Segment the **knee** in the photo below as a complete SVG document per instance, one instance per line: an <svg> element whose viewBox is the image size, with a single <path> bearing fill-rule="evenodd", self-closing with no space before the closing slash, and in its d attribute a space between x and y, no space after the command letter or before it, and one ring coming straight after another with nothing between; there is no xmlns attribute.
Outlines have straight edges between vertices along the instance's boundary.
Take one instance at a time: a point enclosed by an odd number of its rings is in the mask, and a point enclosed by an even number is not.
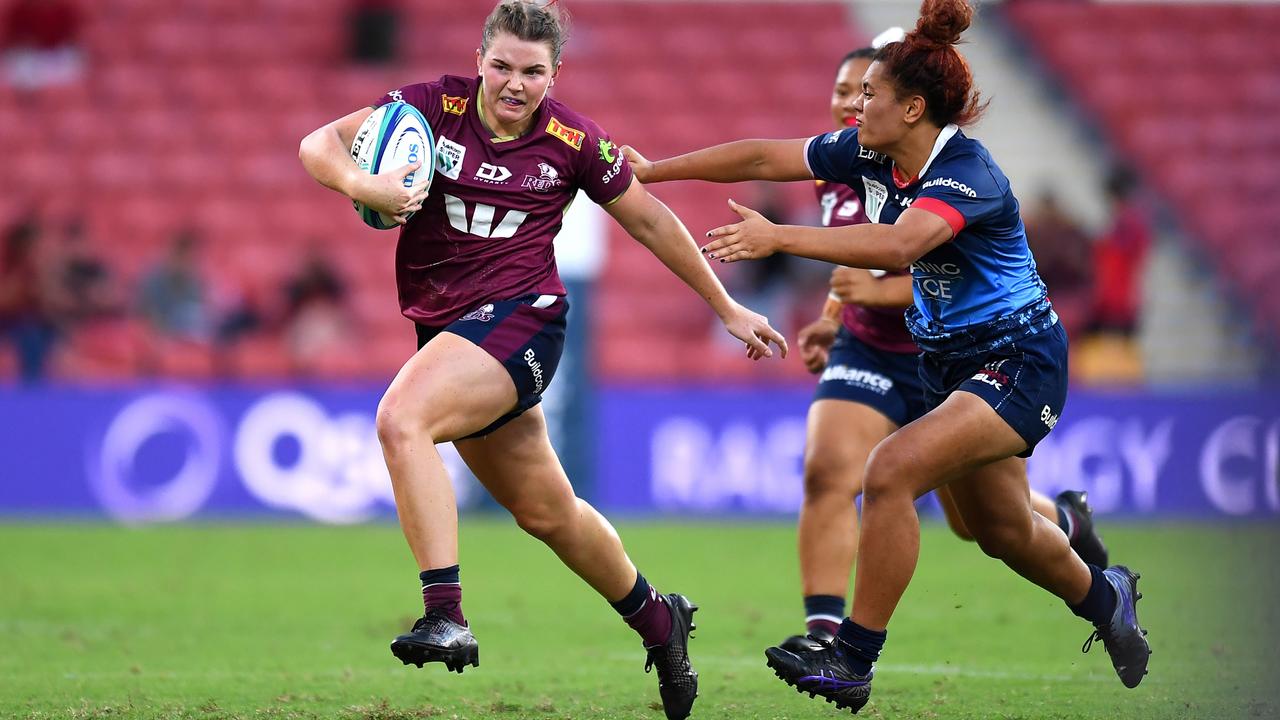
<svg viewBox="0 0 1280 720"><path fill-rule="evenodd" d="M432 441L425 411L417 407L393 391L388 391L381 400L377 409L375 423L378 439L385 450L394 451Z"/></svg>
<svg viewBox="0 0 1280 720"><path fill-rule="evenodd" d="M854 467L852 463L838 458L810 456L806 458L804 469L804 497L806 502L827 502L852 503L861 491L862 469L861 463Z"/></svg>
<svg viewBox="0 0 1280 720"><path fill-rule="evenodd" d="M571 503L555 502L543 502L531 503L509 508L518 526L531 536L545 543L551 544L572 524L576 513L573 504L577 501L576 496Z"/></svg>
<svg viewBox="0 0 1280 720"><path fill-rule="evenodd" d="M973 536L979 546L985 554L993 558L1005 560L1015 555L1019 550L1028 546L1031 539L1031 529L1028 523L1014 522L1010 521L987 524L980 526L972 531Z"/></svg>
<svg viewBox="0 0 1280 720"><path fill-rule="evenodd" d="M901 454L882 444L874 449L867 461L863 483L864 503L869 503L903 494L914 500L912 477Z"/></svg>

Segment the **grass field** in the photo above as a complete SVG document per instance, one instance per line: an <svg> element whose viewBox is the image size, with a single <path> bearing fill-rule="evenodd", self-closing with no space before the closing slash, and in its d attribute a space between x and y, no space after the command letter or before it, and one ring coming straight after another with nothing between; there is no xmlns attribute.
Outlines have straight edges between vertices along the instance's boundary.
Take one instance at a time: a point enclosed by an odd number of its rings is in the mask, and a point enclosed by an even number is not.
<svg viewBox="0 0 1280 720"><path fill-rule="evenodd" d="M482 645L482 665L458 677L438 665L404 667L389 654L388 643L420 610L414 567L395 526L337 528L294 525L201 525L129 529L104 525L0 524L0 718L199 718L662 718L654 676L643 673L644 656L637 640L603 601L562 567L550 552L503 520L467 519L462 532L466 612ZM1108 527L1113 553L1143 572L1141 615L1154 647L1150 675L1136 691L1123 689L1100 645L1086 656L1079 650L1090 629L1054 600L935 526L927 527L920 569L893 623L871 703L861 715L877 718L1272 718L1280 715L1274 675L1280 655L1274 554L1280 534L1273 526L1179 526ZM783 523L623 523L619 527L637 564L661 590L685 592L702 606L691 654L703 680L693 718L815 718L848 716L783 686L764 666L762 650L800 627L792 528Z"/></svg>

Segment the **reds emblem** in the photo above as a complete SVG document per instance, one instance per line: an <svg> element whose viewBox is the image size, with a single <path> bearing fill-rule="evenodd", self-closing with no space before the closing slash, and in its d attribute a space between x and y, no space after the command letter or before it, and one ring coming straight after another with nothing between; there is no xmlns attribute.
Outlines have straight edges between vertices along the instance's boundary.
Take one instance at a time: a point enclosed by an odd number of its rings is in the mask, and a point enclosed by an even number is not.
<svg viewBox="0 0 1280 720"><path fill-rule="evenodd" d="M558 138L576 150L580 150L585 138L585 132L562 124L559 120L553 117L548 124L546 128L546 132Z"/></svg>
<svg viewBox="0 0 1280 720"><path fill-rule="evenodd" d="M460 318L461 321L471 321L488 322L494 318L494 310L495 308L493 304L485 304Z"/></svg>
<svg viewBox="0 0 1280 720"><path fill-rule="evenodd" d="M558 186L563 183L558 176L558 171L547 163L542 162L537 165L540 173L540 177L536 177L532 175L525 175L523 182L523 187L529 189L539 192L546 192Z"/></svg>

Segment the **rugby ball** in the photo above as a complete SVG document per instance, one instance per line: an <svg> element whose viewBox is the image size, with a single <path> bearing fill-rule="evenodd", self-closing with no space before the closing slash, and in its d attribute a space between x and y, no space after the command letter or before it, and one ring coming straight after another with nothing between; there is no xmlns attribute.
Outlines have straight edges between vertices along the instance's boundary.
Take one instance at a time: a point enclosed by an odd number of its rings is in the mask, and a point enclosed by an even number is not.
<svg viewBox="0 0 1280 720"><path fill-rule="evenodd" d="M433 134L425 118L417 108L404 102L391 102L376 109L359 127L350 149L351 157L361 169L373 175L401 168L413 162L421 162L421 167L404 178L404 186L416 189L430 186L435 172L435 146ZM356 200L352 203L365 224L376 229L392 229L399 226L391 216L374 211Z"/></svg>

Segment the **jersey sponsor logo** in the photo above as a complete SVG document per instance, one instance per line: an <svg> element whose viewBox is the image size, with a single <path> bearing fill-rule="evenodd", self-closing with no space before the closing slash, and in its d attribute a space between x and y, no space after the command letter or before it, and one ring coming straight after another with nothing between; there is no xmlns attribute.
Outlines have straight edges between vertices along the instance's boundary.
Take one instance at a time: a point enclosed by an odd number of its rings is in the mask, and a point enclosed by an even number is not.
<svg viewBox="0 0 1280 720"><path fill-rule="evenodd" d="M851 367L841 364L828 366L820 377L820 382L842 381L849 385L855 385L884 395L893 388L893 381L889 378L882 374L859 368Z"/></svg>
<svg viewBox="0 0 1280 720"><path fill-rule="evenodd" d="M883 164L888 159L887 156L881 153L870 150L860 145L859 144L858 155L859 159L864 159Z"/></svg>
<svg viewBox="0 0 1280 720"><path fill-rule="evenodd" d="M483 182L494 184L502 184L512 176L512 172L504 166L495 165L488 163L481 163L480 167L475 173L474 178Z"/></svg>
<svg viewBox="0 0 1280 720"><path fill-rule="evenodd" d="M463 200L446 193L444 197L446 214L452 227L458 231L486 238L512 238L527 217L528 213L509 209L497 226L492 226L497 209L493 206L481 203L476 203L468 221L467 205Z"/></svg>
<svg viewBox="0 0 1280 720"><path fill-rule="evenodd" d="M949 177L947 178L939 178L923 183L921 190L936 186L946 187L958 191L971 198L976 198L978 193L965 184Z"/></svg>
<svg viewBox="0 0 1280 720"><path fill-rule="evenodd" d="M832 144L837 142L844 131L843 129L840 129L827 134L825 138L823 139L822 144Z"/></svg>
<svg viewBox="0 0 1280 720"><path fill-rule="evenodd" d="M536 359L536 354L532 348L527 348L523 357L532 374L535 384L534 392L540 394L544 386L544 376L542 363Z"/></svg>
<svg viewBox="0 0 1280 720"><path fill-rule="evenodd" d="M871 222L879 222L880 215L888 196L888 191L885 185L864 175L862 178L865 190L866 206L866 213Z"/></svg>
<svg viewBox="0 0 1280 720"><path fill-rule="evenodd" d="M492 304L485 304L461 317L459 321L469 321L490 322L494 317L494 312L495 306Z"/></svg>
<svg viewBox="0 0 1280 720"><path fill-rule="evenodd" d="M820 200L820 205L822 208L822 226L830 226L833 212L838 201L838 194L834 191L830 191L823 194Z"/></svg>
<svg viewBox="0 0 1280 720"><path fill-rule="evenodd" d="M903 209L910 208L913 202L914 202L914 198L907 197L903 195L897 194L895 192L895 200Z"/></svg>
<svg viewBox="0 0 1280 720"><path fill-rule="evenodd" d="M565 125L555 117L552 117L545 129L547 133L561 140L576 150L580 151L586 135L585 132Z"/></svg>
<svg viewBox="0 0 1280 720"><path fill-rule="evenodd" d="M610 140L602 139L598 141L599 149L599 156L601 160L607 163L612 163L611 168L601 176L601 181L607 184L620 173L624 162L624 158L618 151L618 147Z"/></svg>
<svg viewBox="0 0 1280 720"><path fill-rule="evenodd" d="M437 143L436 152L436 160L437 172L453 180L458 180L466 150L464 146L449 140L442 135Z"/></svg>
<svg viewBox="0 0 1280 720"><path fill-rule="evenodd" d="M1043 423L1051 430L1055 427L1059 420L1059 415L1052 412L1051 407L1047 405L1042 408L1040 416Z"/></svg>
<svg viewBox="0 0 1280 720"><path fill-rule="evenodd" d="M458 97L442 95L442 105L444 112L460 116L465 113L469 98L467 97Z"/></svg>
<svg viewBox="0 0 1280 720"><path fill-rule="evenodd" d="M387 93L391 100L397 102L404 102L402 91L398 89L390 91Z"/></svg>
<svg viewBox="0 0 1280 720"><path fill-rule="evenodd" d="M948 303L954 299L953 287L955 283L963 279L959 266L951 262L933 262L918 260L911 265L914 282L922 297L939 302Z"/></svg>
<svg viewBox="0 0 1280 720"><path fill-rule="evenodd" d="M856 199L852 199L844 202L836 213L837 217L844 218L851 218L857 215L860 208L860 202Z"/></svg>
<svg viewBox="0 0 1280 720"><path fill-rule="evenodd" d="M558 171L548 163L542 162L537 165L540 175L541 176L525 175L522 186L527 189L531 189L537 192L546 192L562 184Z"/></svg>

